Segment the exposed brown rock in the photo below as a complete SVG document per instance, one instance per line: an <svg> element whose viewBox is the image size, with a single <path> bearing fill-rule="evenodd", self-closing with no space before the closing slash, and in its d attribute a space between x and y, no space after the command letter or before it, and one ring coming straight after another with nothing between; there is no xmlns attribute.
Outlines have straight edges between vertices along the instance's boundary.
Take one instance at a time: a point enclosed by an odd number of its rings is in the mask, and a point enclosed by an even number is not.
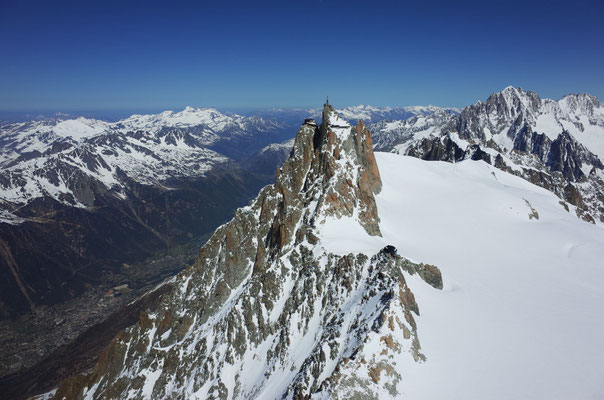
<svg viewBox="0 0 604 400"><path fill-rule="evenodd" d="M422 263L418 264L413 263L403 257L397 256L397 263L402 269L406 271L412 275L416 273L427 283L437 289L442 289L443 285L442 276L440 270L436 266Z"/></svg>
<svg viewBox="0 0 604 400"><path fill-rule="evenodd" d="M385 343L386 347L392 350L397 351L399 350L399 344L394 341L392 337L392 335L385 335L387 336L382 336L380 339L380 341Z"/></svg>
<svg viewBox="0 0 604 400"><path fill-rule="evenodd" d="M241 300L238 307L245 310L245 317L241 317L236 309L230 309L212 329L217 337L221 335L230 345L226 361L230 362L282 326L279 321L268 324L263 319L263 308L271 312L283 289L282 278L289 267L283 261L285 254L298 275L298 282L305 287L291 295L283 312L285 316L295 310L307 321L318 311L308 306L300 307L312 293L324 291L327 284L334 285L345 294L357 287L369 258L363 255L330 256L329 280L318 271L311 254L301 246L292 251L294 245L307 238L313 241L319 240L312 232L326 217L352 217L358 209L359 222L369 234L380 235L378 215L374 195L381 190L381 180L373 152L371 134L361 122L355 127L332 126L330 119L335 118L333 107L326 105L323 112L323 122L320 127L304 124L298 132L291 154L278 172L275 184L263 188L256 199L247 207L238 210L232 220L220 227L201 250L194 264L174 278L174 289L164 297L155 313L141 315L141 323L126 330L108 346L99 362L89 374L63 382L58 392L81 397L84 389L97 384L100 391L109 398L118 398L127 390L140 390L143 382L137 378L125 381L119 377L123 368L159 368L155 363L160 361L171 370L179 368L173 354L156 353L151 343L158 343L156 328L164 321L172 319L174 327L166 338L161 339L161 346L183 342L190 333L192 325L200 327L224 308L225 302L232 297L233 291L244 286L253 302ZM396 286L400 281L400 298L415 339L415 324L411 312L419 313L417 305L394 261L376 256L388 273L376 272L379 284ZM204 380L216 379L211 374L221 357L202 340L196 343L196 358L180 361L186 365L203 365ZM311 368L292 389L293 397L305 398L307 391L314 387L317 371ZM289 336L284 335L271 351L274 358L291 345ZM237 390L217 382L214 393L218 398ZM310 356L308 365L321 365L321 350ZM154 396L163 397L165 389L160 378L154 388ZM375 297L387 289L381 286L367 295ZM335 320L328 322L336 327L340 322ZM176 380L186 379L174 373Z"/></svg>
<svg viewBox="0 0 604 400"><path fill-rule="evenodd" d="M529 208L531 212L528 214L529 218L529 220L535 218L533 219L539 220L539 215L536 209L533 208L533 207L528 200L524 199L525 202Z"/></svg>

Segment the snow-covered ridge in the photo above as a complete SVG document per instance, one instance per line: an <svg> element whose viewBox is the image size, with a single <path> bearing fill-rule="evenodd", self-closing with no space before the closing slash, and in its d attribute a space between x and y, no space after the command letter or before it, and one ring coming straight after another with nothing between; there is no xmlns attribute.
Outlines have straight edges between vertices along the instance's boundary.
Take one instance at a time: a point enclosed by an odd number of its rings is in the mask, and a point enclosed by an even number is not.
<svg viewBox="0 0 604 400"><path fill-rule="evenodd" d="M168 127L189 127L203 125L215 132L222 131L229 127L236 127L244 130L248 125L258 122L262 122L262 120L254 117L247 117L236 114L228 113L223 113L214 108L197 108L188 106L183 110L179 112L169 111L165 111L159 114L143 115L133 115L116 123L132 129L152 129ZM268 121L263 122L268 123Z"/></svg>
<svg viewBox="0 0 604 400"><path fill-rule="evenodd" d="M501 92L492 94L486 102L479 102L461 112L478 112L479 121L487 140L492 137L500 145L510 145L503 136L509 136L508 129L520 117L524 120L520 121L527 125L535 132L544 134L554 141L562 131L567 131L578 141L599 157L604 160L604 107L595 96L587 94L571 94L564 96L561 100L541 99L536 93L509 86Z"/></svg>
<svg viewBox="0 0 604 400"><path fill-rule="evenodd" d="M265 131L281 126L277 121L263 119L255 116L247 117L236 114L220 112L214 108L201 108L187 107L180 112L167 111L157 114L142 115L136 114L116 122L108 122L96 119L80 117L74 118L62 117L8 124L0 127L0 143L5 144L0 150L0 164L4 162L12 155L19 155L24 152L37 150L42 152L49 143L62 138L68 138L76 141L80 141L103 134L143 130L149 133L154 134L168 128L184 128L199 127L196 136L203 137L205 143L209 144L216 140L219 136L227 134L244 134L251 128Z"/></svg>

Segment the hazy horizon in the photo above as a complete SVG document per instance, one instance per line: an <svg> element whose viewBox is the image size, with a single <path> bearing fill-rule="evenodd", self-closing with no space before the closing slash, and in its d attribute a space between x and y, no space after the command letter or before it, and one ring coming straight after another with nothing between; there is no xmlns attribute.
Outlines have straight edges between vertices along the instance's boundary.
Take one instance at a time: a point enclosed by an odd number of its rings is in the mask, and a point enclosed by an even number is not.
<svg viewBox="0 0 604 400"><path fill-rule="evenodd" d="M63 110L53 109L23 110L4 110L0 109L0 121L19 122L40 118L54 117L62 114L75 117L85 117L105 120L114 122L128 117L135 114L158 114L165 111L172 111L177 112L181 111L187 107L204 108L214 108L221 112L249 115L281 109L287 111L289 111L320 108L325 100L319 101L316 104L303 106L267 106L227 107L207 105L198 105L188 104L184 106L161 108L161 107L112 109L105 108L93 109L67 109ZM502 91L505 87L500 89L487 93L481 98L477 99L473 102L461 106L437 105L432 103L424 104L388 105L383 105L379 106L367 103L360 104L339 104L337 99L332 98L330 103L334 104L336 108L342 108L360 106L370 106L380 108L401 108L417 106L434 106L444 108L463 108L471 105L479 101L486 101L490 94ZM583 93L568 93L552 100L558 100L567 95ZM530 91L530 89L522 88L523 90ZM546 98L537 93L542 98ZM593 95L593 93L585 93Z"/></svg>
<svg viewBox="0 0 604 400"><path fill-rule="evenodd" d="M495 3L474 1L461 3L441 2L403 4L381 1L372 3L312 0L304 3L274 2L251 3L230 1L208 4L204 2L106 2L100 3L34 2L4 2L0 7L0 52L5 58L0 66L0 111L13 112L36 110L67 112L78 110L150 110L183 109L186 105L238 109L281 107L315 107L328 94L337 105L370 104L378 107L431 104L461 108L510 85L531 90L544 97L557 99L568 93L587 93L604 97L603 62L604 25L599 21L604 3L586 0L576 2L544 1Z"/></svg>

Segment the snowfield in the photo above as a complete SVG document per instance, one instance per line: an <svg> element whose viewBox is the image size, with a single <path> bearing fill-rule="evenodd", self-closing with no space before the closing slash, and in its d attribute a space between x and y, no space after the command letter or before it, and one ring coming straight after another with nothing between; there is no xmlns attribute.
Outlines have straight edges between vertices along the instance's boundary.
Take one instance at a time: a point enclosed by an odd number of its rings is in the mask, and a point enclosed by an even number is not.
<svg viewBox="0 0 604 400"><path fill-rule="evenodd" d="M383 238L369 237L356 221L349 219L329 219L321 229L321 241L326 250L339 254L361 251L372 255L388 244L394 245L400 254L412 260L437 265L442 272L444 289L439 291L425 284L417 275L407 277L407 281L418 303L421 315L417 319L419 340L427 361L419 364L401 356L396 367L403 377L400 387L408 399L596 399L604 396L604 244L604 227L583 222L575 216L573 205L567 212L555 195L520 178L497 169L481 161L466 161L458 163L435 162L387 153L375 153L383 183L382 192L376 197Z"/></svg>

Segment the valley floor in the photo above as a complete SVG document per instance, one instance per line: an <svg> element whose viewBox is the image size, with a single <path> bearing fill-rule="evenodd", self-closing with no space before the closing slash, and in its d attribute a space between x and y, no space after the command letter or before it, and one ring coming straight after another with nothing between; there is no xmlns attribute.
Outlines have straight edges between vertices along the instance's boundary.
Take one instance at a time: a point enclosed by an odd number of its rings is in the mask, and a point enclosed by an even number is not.
<svg viewBox="0 0 604 400"><path fill-rule="evenodd" d="M207 239L207 235L180 246L160 252L156 256L123 269L122 273L107 276L105 281L97 287L91 288L80 296L64 303L42 307L35 313L29 313L15 319L0 321L0 393L34 393L51 388L63 377L80 371L81 364L74 365L72 360L62 355L63 359L56 359L57 354L72 353L71 348L76 348L78 341L89 340L97 347L88 351L93 354L85 368L93 363L97 353L104 347L121 327L105 323L108 318L118 319L129 312L126 306L167 278L174 275L192 262L197 251ZM127 283L129 288L120 292L111 288ZM57 375L52 372L57 367L61 370ZM38 387L32 387L31 381L35 381ZM82 355L73 354L74 359Z"/></svg>
<svg viewBox="0 0 604 400"><path fill-rule="evenodd" d="M341 254L357 251L373 254L389 243L394 245L400 254L414 261L437 265L443 274L444 290L437 291L425 284L417 275L407 279L422 314L417 319L419 341L428 361L398 366L403 373L401 385L408 399L433 399L437 398L466 399L591 399L600 398L604 392L604 342L601 335L604 330L604 230L602 226L586 223L564 208L552 193L482 162L466 161L458 163L432 162L386 153L376 153L384 188L376 198L383 238L369 237L354 220L330 220L323 229L322 241L328 251Z"/></svg>

